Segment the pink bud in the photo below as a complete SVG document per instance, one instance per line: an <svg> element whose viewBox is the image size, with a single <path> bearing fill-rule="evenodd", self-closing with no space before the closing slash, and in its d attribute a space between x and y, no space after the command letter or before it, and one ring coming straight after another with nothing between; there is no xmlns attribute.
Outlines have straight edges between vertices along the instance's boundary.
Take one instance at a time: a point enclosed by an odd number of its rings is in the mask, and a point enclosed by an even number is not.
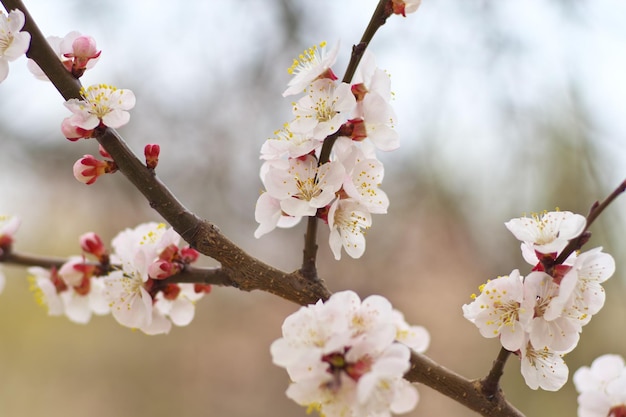
<svg viewBox="0 0 626 417"><path fill-rule="evenodd" d="M163 249L159 255L159 259L161 260L168 261L172 261L177 257L179 248L174 244L169 245Z"/></svg>
<svg viewBox="0 0 626 417"><path fill-rule="evenodd" d="M179 264L162 260L157 260L151 264L148 268L148 275L150 278L158 280L167 278L178 273L181 269Z"/></svg>
<svg viewBox="0 0 626 417"><path fill-rule="evenodd" d="M158 160L160 152L160 146L157 144L149 144L144 147L144 152L146 160L146 166L150 169L155 169L158 164Z"/></svg>
<svg viewBox="0 0 626 417"><path fill-rule="evenodd" d="M89 185L94 183L98 177L106 173L113 172L117 169L113 161L101 161L90 155L84 155L81 159L77 160L73 167L73 171L75 178L79 181Z"/></svg>
<svg viewBox="0 0 626 417"><path fill-rule="evenodd" d="M67 285L72 287L79 286L82 282L85 275L83 270L78 266L83 264L83 260L79 258L73 258L68 261L62 265L58 272L59 275Z"/></svg>
<svg viewBox="0 0 626 417"><path fill-rule="evenodd" d="M72 45L73 53L71 54L74 58L89 59L94 59L100 56L101 51L98 51L96 47L96 41L90 36L83 35L78 37L73 41Z"/></svg>
<svg viewBox="0 0 626 417"><path fill-rule="evenodd" d="M193 263L194 262L198 259L199 255L198 251L194 249L189 247L185 247L180 250L180 254L183 262L187 264Z"/></svg>
<svg viewBox="0 0 626 417"><path fill-rule="evenodd" d="M194 292L197 293L205 293L207 294L211 292L211 285L207 284L194 284Z"/></svg>
<svg viewBox="0 0 626 417"><path fill-rule="evenodd" d="M0 255L3 251L3 247L5 251L11 246L13 240L13 236L17 231L21 223L20 217L11 217L9 218L0 216Z"/></svg>
<svg viewBox="0 0 626 417"><path fill-rule="evenodd" d="M88 232L80 236L79 240L81 248L84 252L91 254L95 256L100 259L104 255L106 254L106 249L100 237L96 233L92 232Z"/></svg>
<svg viewBox="0 0 626 417"><path fill-rule="evenodd" d="M63 120L61 128L62 132L67 139L71 141L77 141L78 139L91 137L93 133L93 130L87 130L74 125L72 121L72 117L68 117Z"/></svg>
<svg viewBox="0 0 626 417"><path fill-rule="evenodd" d="M181 290L180 286L176 284L168 284L166 288L162 290L164 298L168 300L175 300L178 296Z"/></svg>
<svg viewBox="0 0 626 417"><path fill-rule="evenodd" d="M88 65L90 60L96 60L102 52L97 50L95 40L91 37L82 35L75 38L72 43L72 52L63 54L64 58L73 58L71 69L72 74L77 78L83 75L86 69L93 65Z"/></svg>

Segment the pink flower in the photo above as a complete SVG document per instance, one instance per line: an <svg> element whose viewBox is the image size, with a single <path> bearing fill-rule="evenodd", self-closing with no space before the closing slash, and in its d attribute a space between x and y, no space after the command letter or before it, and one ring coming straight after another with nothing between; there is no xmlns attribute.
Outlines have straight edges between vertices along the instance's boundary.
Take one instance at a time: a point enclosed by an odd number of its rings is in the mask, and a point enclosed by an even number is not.
<svg viewBox="0 0 626 417"><path fill-rule="evenodd" d="M88 69L92 68L98 60L101 52L97 50L95 40L90 36L83 35L77 31L71 31L62 38L57 36L50 36L46 38L50 46L61 61L66 69L78 79ZM37 78L44 81L48 81L48 78L40 67L30 58L27 65L31 73Z"/></svg>
<svg viewBox="0 0 626 417"><path fill-rule="evenodd" d="M82 76L85 70L92 67L100 56L101 52L97 50L95 40L90 36L81 35L77 32L72 32L63 39L60 46L61 52L65 58L70 58L71 68L68 68L76 78Z"/></svg>

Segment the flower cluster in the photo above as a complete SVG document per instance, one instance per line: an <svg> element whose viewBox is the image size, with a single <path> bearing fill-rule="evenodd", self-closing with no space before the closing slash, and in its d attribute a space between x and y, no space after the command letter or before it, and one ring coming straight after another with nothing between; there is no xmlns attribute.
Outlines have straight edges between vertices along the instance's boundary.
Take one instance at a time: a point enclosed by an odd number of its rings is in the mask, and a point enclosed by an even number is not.
<svg viewBox="0 0 626 417"><path fill-rule="evenodd" d="M130 116L128 111L135 106L135 95L131 90L121 89L105 84L96 84L80 90L81 99L75 98L67 100L64 104L72 112L72 116L65 118L60 126L65 137L72 141L93 136L96 129L102 127L118 128L128 123ZM64 66L74 77L78 78L82 76L86 70L92 68L98 60L101 54L96 45L96 41L92 37L73 31L62 38L53 36L47 38L48 43ZM28 69L39 79L48 80L47 74L32 60L28 61Z"/></svg>
<svg viewBox="0 0 626 417"><path fill-rule="evenodd" d="M575 372L573 380L579 394L578 399L578 417L621 417L626 416L626 366L623 358L618 355L608 354L599 357L594 360L590 367L582 367Z"/></svg>
<svg viewBox="0 0 626 417"><path fill-rule="evenodd" d="M84 255L70 258L60 269L47 270L39 267L28 268L31 275L31 287L40 303L47 306L50 315L66 315L72 322L87 323L93 314L102 315L110 313L122 325L140 330L147 334L169 333L171 325L184 326L190 323L195 313L195 302L211 290L209 285L165 283L163 280L181 271L198 258L198 252L188 247L179 247L180 237L173 229L157 223L146 223L119 233L112 241L113 252L109 254L98 235L90 232L80 237L80 243ZM88 255L96 260L88 260Z"/></svg>
<svg viewBox="0 0 626 417"><path fill-rule="evenodd" d="M553 391L560 389L567 380L569 370L561 357L576 347L582 327L604 306L605 295L602 283L615 272L614 258L597 248L583 253L574 253L561 264L555 266L554 262L570 240L578 236L583 232L586 222L584 217L570 212L555 211L511 220L506 223L507 228L520 240L524 259L533 266L533 271L524 278L516 269L511 274L489 281L480 287L481 292L472 303L463 306L464 316L478 327L482 336L489 338L498 337L504 348L517 354L521 360L521 371L528 386L534 389L540 388Z"/></svg>
<svg viewBox="0 0 626 417"><path fill-rule="evenodd" d="M4 81L8 76L9 68L8 62L13 61L25 54L29 47L31 38L28 32L21 31L25 23L25 17L22 11L16 9L9 12L8 16L0 11L0 82Z"/></svg>
<svg viewBox="0 0 626 417"><path fill-rule="evenodd" d="M384 175L383 165L376 157L375 149L386 151L395 150L399 145L397 134L394 130L395 116L390 104L391 93L389 76L376 66L373 56L367 52L361 61L354 83L339 82L331 68L336 59L339 45L327 53L323 42L319 47L312 47L300 55L289 70L293 77L283 95L305 94L293 104L293 120L276 133L276 137L267 140L261 148L261 159L265 161L261 169L261 178L266 190L257 201L255 217L259 225L254 236L259 237L277 227L290 227L298 223L303 216L316 216L327 222L330 231L329 244L336 259L340 259L342 246L352 258L359 258L365 251L364 233L372 225L371 213L386 213L389 203L387 196L379 187Z"/></svg>
<svg viewBox="0 0 626 417"><path fill-rule="evenodd" d="M46 38L50 46L57 55L66 69L77 78L81 77L87 69L93 68L100 56L101 51L97 50L96 41L91 36L83 35L80 32L72 31L62 38L57 36L50 36ZM34 60L29 60L27 66L31 73L37 78L45 81L49 80L41 68L36 64Z"/></svg>
<svg viewBox="0 0 626 417"><path fill-rule="evenodd" d="M327 302L304 307L285 319L282 329L282 337L271 344L271 352L274 364L286 368L292 382L287 391L287 396L299 404L317 411L324 416L388 416L392 413L405 413L413 409L419 400L417 391L403 376L410 366L410 350L425 352L430 340L428 332L422 327L408 325L401 313L393 309L390 303L382 296L371 296L361 301L355 292L345 291L334 294Z"/></svg>

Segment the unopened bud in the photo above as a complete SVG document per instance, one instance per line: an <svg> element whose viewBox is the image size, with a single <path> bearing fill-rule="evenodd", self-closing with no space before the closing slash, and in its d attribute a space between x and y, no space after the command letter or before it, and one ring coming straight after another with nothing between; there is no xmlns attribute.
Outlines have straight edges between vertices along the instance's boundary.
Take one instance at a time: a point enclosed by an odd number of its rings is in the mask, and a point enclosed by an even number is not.
<svg viewBox="0 0 626 417"><path fill-rule="evenodd" d="M100 237L96 233L92 232L88 232L80 236L79 240L81 248L84 252L91 254L95 256L100 260L106 253L106 249Z"/></svg>
<svg viewBox="0 0 626 417"><path fill-rule="evenodd" d="M67 139L71 141L77 141L78 139L91 137L93 133L93 130L87 130L74 125L72 122L71 117L68 117L63 120L61 128L62 132Z"/></svg>
<svg viewBox="0 0 626 417"><path fill-rule="evenodd" d="M180 250L180 253L182 260L185 264L189 264L194 262L198 260L199 255L198 251L194 249L189 247L185 247Z"/></svg>
<svg viewBox="0 0 626 417"><path fill-rule="evenodd" d="M146 160L146 166L150 169L155 169L158 164L158 160L160 152L160 146L157 144L149 144L144 147L144 152Z"/></svg>
<svg viewBox="0 0 626 417"><path fill-rule="evenodd" d="M101 51L97 50L95 41L92 37L81 35L74 39L71 47L73 52L62 54L66 58L72 58L71 73L77 78L83 75L83 74L88 67L89 61L99 58Z"/></svg>
<svg viewBox="0 0 626 417"><path fill-rule="evenodd" d="M106 173L112 173L116 171L117 167L114 161L101 161L90 155L85 155L76 162L73 167L73 171L75 178L79 181L88 185L93 184L98 177Z"/></svg>
<svg viewBox="0 0 626 417"><path fill-rule="evenodd" d="M174 262L170 262L162 260L157 260L151 264L148 268L148 276L153 279L158 280L167 278L176 274L180 272L181 268L179 264Z"/></svg>

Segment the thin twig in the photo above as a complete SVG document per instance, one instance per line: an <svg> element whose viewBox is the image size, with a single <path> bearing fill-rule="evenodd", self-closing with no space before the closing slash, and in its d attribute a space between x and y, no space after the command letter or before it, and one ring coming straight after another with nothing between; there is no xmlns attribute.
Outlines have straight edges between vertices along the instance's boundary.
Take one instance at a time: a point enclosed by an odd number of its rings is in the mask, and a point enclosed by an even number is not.
<svg viewBox="0 0 626 417"><path fill-rule="evenodd" d="M486 417L524 417L524 415L506 400L502 392L498 390L491 398L484 395L480 380L469 380L458 374L438 364L424 355L413 352L411 358L411 368L404 377L410 381L422 383L450 398Z"/></svg>
<svg viewBox="0 0 626 417"><path fill-rule="evenodd" d="M503 374L505 364L511 353L511 352L503 348L502 347L497 357L494 361L491 369L487 376L480 381L482 392L488 398L494 397L500 390L499 381Z"/></svg>
<svg viewBox="0 0 626 417"><path fill-rule="evenodd" d="M596 201L590 209L583 232L576 238L571 240L564 249L554 261L552 266L561 264L574 252L580 249L588 240L590 236L588 230L591 225L608 206L619 196L626 191L626 180L624 180L614 191L601 202Z"/></svg>

